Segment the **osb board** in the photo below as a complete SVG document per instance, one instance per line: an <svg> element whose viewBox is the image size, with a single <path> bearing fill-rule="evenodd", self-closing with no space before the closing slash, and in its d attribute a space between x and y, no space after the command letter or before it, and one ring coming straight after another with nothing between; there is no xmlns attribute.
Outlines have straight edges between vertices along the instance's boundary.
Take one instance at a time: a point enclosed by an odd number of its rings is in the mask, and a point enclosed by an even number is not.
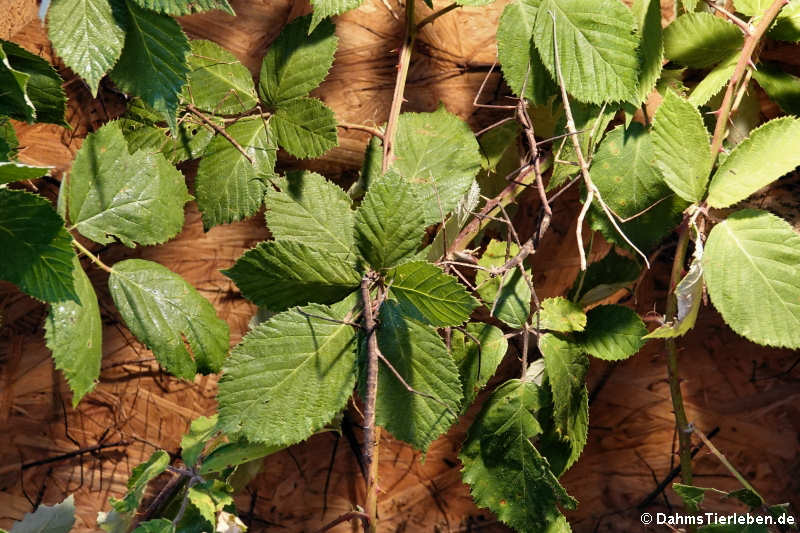
<svg viewBox="0 0 800 533"><path fill-rule="evenodd" d="M198 377L192 385L163 375L147 353L122 326L106 289L107 275L93 268L89 274L99 294L104 325L104 361L99 387L73 411L64 378L55 371L43 342L41 325L46 310L8 285L0 285L0 304L7 325L0 331L0 432L7 437L0 442L0 528L32 509L29 500L53 503L74 492L79 513L76 531L94 531L97 510L106 510L108 496L120 497L131 468L158 446L176 454L180 437L193 417L214 412L215 379ZM798 494L798 369L782 375L798 354L758 348L731 333L712 310L703 314L699 327L683 341L682 361L692 378L684 383L690 419L704 431L721 426L715 442L771 501L784 501ZM591 412L590 442L580 462L564 478L565 487L583 503L570 517L576 531L640 531L638 504L671 469L673 425L664 361L656 343L635 358L617 365L603 388L596 388L608 366L593 362L589 385L598 391ZM311 531L363 501L363 487L353 454L344 439L339 443L325 500L324 489L335 437L328 433L265 460L263 473L237 500L253 531ZM381 513L385 531L506 531L488 512L476 509L460 479L457 452L477 405L462 422L432 446L425 459L385 433L381 444ZM498 114L475 110L470 104L496 53L493 37L502 2L487 8L457 10L423 29L409 78L406 110L431 111L441 102L477 129L496 119ZM327 101L342 121L375 124L385 121L393 85L402 7L376 0L338 19L339 50L332 73L315 95ZM183 233L163 247L131 250L116 246L100 253L110 263L132 256L156 260L189 279L231 326L233 344L243 336L253 309L218 270L229 266L241 252L267 236L262 217L203 233L195 205L189 206ZM306 3L233 1L239 17L233 18L217 13L182 18L182 24L191 37L212 39L232 50L256 74L265 49L287 21L308 10ZM49 126L19 126L25 160L67 170L83 136L122 108L117 94L103 90L100 103L91 100L81 81L64 72L72 104L69 114L72 132ZM574 239L575 196L556 206L556 216L536 260L536 280L541 296L562 294L578 270ZM340 146L320 161L304 165L347 180L361 163L366 134L340 130ZM663 300L668 269L661 263L643 280L635 305L642 315ZM702 484L723 487L735 486L715 458L701 452L696 461ZM30 50L52 59L52 52L39 22L34 19L14 37ZM83 448L123 443L61 461L34 466L30 463ZM530 221L536 207L525 199L517 217ZM512 356L499 373L507 377L517 373ZM496 94L498 75L489 81L487 95ZM32 2L16 2L28 16ZM43 193L52 197L54 187L40 184ZM300 164L283 157L283 168ZM334 531L357 530L345 523ZM429 12L420 2L420 17Z"/></svg>

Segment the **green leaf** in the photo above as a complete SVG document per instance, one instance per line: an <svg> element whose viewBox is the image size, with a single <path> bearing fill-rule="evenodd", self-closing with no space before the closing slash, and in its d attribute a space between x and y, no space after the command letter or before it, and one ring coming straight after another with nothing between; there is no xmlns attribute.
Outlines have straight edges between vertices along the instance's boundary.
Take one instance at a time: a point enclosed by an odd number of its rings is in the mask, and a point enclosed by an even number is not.
<svg viewBox="0 0 800 533"><path fill-rule="evenodd" d="M76 256L73 260L74 267L73 274L76 292L81 302L65 301L52 304L45 323L45 337L48 348L52 351L56 368L63 372L73 393L72 406L77 406L83 396L93 389L99 376L102 356L102 324L96 295L93 287Z"/></svg>
<svg viewBox="0 0 800 533"><path fill-rule="evenodd" d="M770 38L783 41L796 42L800 41L800 4L795 0L787 4L781 11L774 24L768 34Z"/></svg>
<svg viewBox="0 0 800 533"><path fill-rule="evenodd" d="M159 449L152 454L147 461L135 467L130 476L127 483L127 492L121 500L110 498L112 508L118 512L134 512L138 509L143 495L148 483L165 471L170 462L169 454L165 451Z"/></svg>
<svg viewBox="0 0 800 533"><path fill-rule="evenodd" d="M781 110L788 114L792 114L796 115L800 114L800 78L784 71L778 64L765 62L760 62L757 70L753 70L753 76L760 87L764 90L771 100L778 104Z"/></svg>
<svg viewBox="0 0 800 533"><path fill-rule="evenodd" d="M14 127L8 116L0 116L0 160L12 160L16 159L16 154L19 144ZM0 53L2 53L2 48L0 45Z"/></svg>
<svg viewBox="0 0 800 533"><path fill-rule="evenodd" d="M420 246L426 223L425 223L423 202L405 180L392 171L371 184L355 217L355 240L360 254L373 269L386 269L412 258Z"/></svg>
<svg viewBox="0 0 800 533"><path fill-rule="evenodd" d="M672 488L675 493L680 497L689 512L695 513L698 512L700 504L702 504L705 495L706 489L678 483L673 483Z"/></svg>
<svg viewBox="0 0 800 533"><path fill-rule="evenodd" d="M241 433L250 441L279 446L290 445L305 439L329 422L346 404L355 384L355 334L352 327L339 322L346 317L320 305L311 305L301 309L294 309L277 315L251 330L234 350L226 364L219 386L219 428L228 434Z"/></svg>
<svg viewBox="0 0 800 533"><path fill-rule="evenodd" d="M217 512L221 510L227 503L233 503L233 498L219 487L215 490L213 486L214 482L223 486L227 486L219 480L213 480L200 485L196 485L188 489L187 494L189 501L199 512L203 519L208 522L213 526L216 525L216 520Z"/></svg>
<svg viewBox="0 0 800 533"><path fill-rule="evenodd" d="M518 267L502 276L490 277L489 271L481 270L476 271L476 282L479 286L478 293L496 317L512 327L521 328L527 321L530 312L531 290L525 278ZM501 266L518 253L519 249L518 245L492 240L478 263L482 267L489 269Z"/></svg>
<svg viewBox="0 0 800 533"><path fill-rule="evenodd" d="M253 164L234 146L226 139L220 135L215 136L207 148L198 168L195 189L198 205L202 213L203 226L206 231L216 225L241 220L256 213L262 203L268 180L274 176L277 149L268 124L267 125L258 117L251 119L242 119L226 128L226 132L240 145L253 161Z"/></svg>
<svg viewBox="0 0 800 533"><path fill-rule="evenodd" d="M636 216L672 193L655 166L656 159L650 135L640 123L633 122L626 129L622 124L606 135L593 159L591 167L592 180L601 193L604 201L613 212L625 219Z"/></svg>
<svg viewBox="0 0 800 533"><path fill-rule="evenodd" d="M653 123L652 142L656 158L656 165L663 175L665 181L673 191L686 201L697 203L704 197L713 161L711 154L709 133L697 108L669 89L655 115Z"/></svg>
<svg viewBox="0 0 800 533"><path fill-rule="evenodd" d="M11 69L11 74L19 80L25 77L25 83L21 85L27 105L32 105L34 109L33 117L36 122L50 123L65 126L66 96L62 86L63 81L54 68L45 60L39 56L29 52L12 42L0 40L0 48L4 50L5 59L1 58L3 64ZM29 107L22 118L13 115L18 110L17 103L13 103L11 112L5 109L5 102L0 107L0 113L31 122L31 117ZM8 83L4 80L3 87Z"/></svg>
<svg viewBox="0 0 800 533"><path fill-rule="evenodd" d="M590 263L581 283L580 277L576 280L568 295L569 299L575 302L582 308L605 299L622 289L631 285L638 277L642 267L635 261L624 256L617 254L613 248L602 260Z"/></svg>
<svg viewBox="0 0 800 533"><path fill-rule="evenodd" d="M688 98L689 103L695 106L702 106L708 103L710 99L720 92L721 89L727 85L734 71L738 61L739 53L737 52L724 59L717 65L697 84Z"/></svg>
<svg viewBox="0 0 800 533"><path fill-rule="evenodd" d="M235 282L244 296L258 305L266 307L273 311L282 311L291 307L311 302L329 304L339 301L360 285L361 275L346 261L330 253L314 249L300 242L292 241L270 241L261 243L256 247L247 251L231 268L222 272Z"/></svg>
<svg viewBox="0 0 800 533"><path fill-rule="evenodd" d="M0 114L7 115L18 120L22 120L32 124L36 115L36 110L27 93L27 88L30 75L24 72L14 69L10 62L9 56L4 49L4 45L11 45L5 41L0 40L0 84L3 88L2 99L0 99Z"/></svg>
<svg viewBox="0 0 800 533"><path fill-rule="evenodd" d="M455 422L462 401L462 387L457 366L436 330L405 315L393 301L383 303L380 313L380 326L377 332L378 345L383 355L408 384L417 391L432 396L437 400L410 392L406 388L383 362L379 362L378 385L379 393L376 402L376 424L385 428L395 437L423 451Z"/></svg>
<svg viewBox="0 0 800 533"><path fill-rule="evenodd" d="M253 80L249 70L231 53L214 42L206 40L194 40L190 43L191 53L188 57L189 72L187 84L184 89L189 101L200 109L220 115L243 113L253 108L257 102Z"/></svg>
<svg viewBox="0 0 800 533"><path fill-rule="evenodd" d="M33 512L26 514L21 521L14 523L9 533L68 533L73 527L75 520L75 516L74 499L73 495L69 495L65 500L60 503L53 506L41 505Z"/></svg>
<svg viewBox="0 0 800 533"><path fill-rule="evenodd" d="M173 15L186 15L194 13L212 10L221 10L231 15L235 14L227 0L132 0L145 9Z"/></svg>
<svg viewBox="0 0 800 533"><path fill-rule="evenodd" d="M728 493L727 497L737 499L752 509L757 509L766 503L761 496L747 488L741 488Z"/></svg>
<svg viewBox="0 0 800 533"><path fill-rule="evenodd" d="M540 4L540 0L515 0L505 7L498 24L497 35L498 60L502 68L504 79L514 93L525 97L534 104L545 103L550 96L556 93L557 89L555 83L543 63L532 41L535 18ZM525 94L522 95L523 84L525 88Z"/></svg>
<svg viewBox="0 0 800 533"><path fill-rule="evenodd" d="M671 23L664 31L664 43L665 55L669 60L684 66L701 69L710 67L726 59L732 54L740 52L743 45L743 38L742 33L736 26L722 18L713 15L707 12L691 12L680 16Z"/></svg>
<svg viewBox="0 0 800 533"><path fill-rule="evenodd" d="M539 8L534 30L534 42L544 64L555 79L555 62L559 62L567 91L579 101L598 104L609 101L629 100L637 90L639 63L637 52L638 40L636 33L636 24L629 9L617 0L543 0ZM554 23L558 44L559 53L557 60L554 51Z"/></svg>
<svg viewBox="0 0 800 533"><path fill-rule="evenodd" d="M539 312L539 328L560 332L580 331L584 329L587 319L585 314L580 306L562 297L556 297L543 300Z"/></svg>
<svg viewBox="0 0 800 533"><path fill-rule="evenodd" d="M183 205L192 198L187 191L183 175L159 154L148 154L141 151L131 155L117 121L107 124L87 137L76 156L68 181L68 204L70 221L81 234L101 244L112 243L115 237L130 248L138 244L149 245L162 243L178 234L183 226L184 218Z"/></svg>
<svg viewBox="0 0 800 533"><path fill-rule="evenodd" d="M398 300L400 310L406 315L419 317L425 322L438 327L460 325L468 319L471 313L479 304L454 277L444 273L439 267L423 261L415 261L402 264L391 271L388 276L391 284L390 291Z"/></svg>
<svg viewBox="0 0 800 533"><path fill-rule="evenodd" d="M637 353L646 342L641 338L647 334L647 330L640 318L632 309L618 305L603 305L594 308L587 312L587 325L585 329L578 337L581 348L594 357L606 360L613 361L625 359Z"/></svg>
<svg viewBox="0 0 800 533"><path fill-rule="evenodd" d="M172 522L173 521L163 518L159 518L146 521L141 523L134 529L132 533L171 533L175 531L175 527Z"/></svg>
<svg viewBox="0 0 800 533"><path fill-rule="evenodd" d="M573 116L579 142L585 158L589 159L593 153L596 144L601 140L608 125L617 113L617 107L607 105L599 106L582 104L578 102L572 102L572 108ZM567 136L562 139L556 151L554 159L565 163L554 162L554 169L547 186L548 191L552 190L564 183L567 179L579 172L578 159L571 139ZM565 117L562 117L556 133L563 134L567 133Z"/></svg>
<svg viewBox="0 0 800 533"><path fill-rule="evenodd" d="M563 404L563 411L558 418L555 411L556 406L550 401L550 419L546 419L547 413L541 411L539 418L544 420L543 427L545 431L538 441L537 446L540 452L547 460L553 473L559 477L577 461L585 447L588 439L589 417L588 391L585 385L581 384L573 390L568 402ZM563 427L559 427L559 419L561 421Z"/></svg>
<svg viewBox="0 0 800 533"><path fill-rule="evenodd" d="M6 161L0 161L0 185L17 181L38 178L49 173L52 167L39 167L16 162Z"/></svg>
<svg viewBox="0 0 800 533"><path fill-rule="evenodd" d="M310 29L312 15L300 17L284 27L277 39L271 45L263 59L260 73L258 90L260 95L268 105L279 108L289 101L305 97L323 81L331 68L338 41L335 35L335 27L332 22L326 21L318 25L317 10L315 5L314 16L315 21Z"/></svg>
<svg viewBox="0 0 800 533"><path fill-rule="evenodd" d="M477 505L491 509L501 521L521 531L557 533L569 530L558 507L574 508L577 502L567 494L551 470L547 461L532 444L530 440L542 432L534 413L542 407L539 389L534 383L511 379L499 387L485 404L479 416L471 426L459 457L463 463L462 478L471 488L471 494Z"/></svg>
<svg viewBox="0 0 800 533"><path fill-rule="evenodd" d="M313 98L298 98L281 104L271 119L271 124L276 136L278 143L292 155L300 159L318 157L338 145L337 123L333 111L320 100Z"/></svg>
<svg viewBox="0 0 800 533"><path fill-rule="evenodd" d="M441 106L433 113L402 113L399 118L395 142L396 156L392 168L407 181L418 185L428 223L441 222L443 217L455 208L459 201L470 188L481 166L480 148L474 135L466 123Z"/></svg>
<svg viewBox="0 0 800 533"><path fill-rule="evenodd" d="M229 338L228 324L217 317L213 306L180 276L160 264L140 259L128 259L115 264L109 279L109 288L113 299L125 323L134 335L151 350L160 363L172 374L190 380L199 372L205 374L219 371L228 352Z"/></svg>
<svg viewBox="0 0 800 533"><path fill-rule="evenodd" d="M67 300L78 301L73 279L73 261L75 254L71 246L71 238L64 228L63 221L47 200L40 196L21 191L0 188L0 249L4 250L6 257L0 264L0 278L15 284L26 293L41 300L52 302Z"/></svg>
<svg viewBox="0 0 800 533"><path fill-rule="evenodd" d="M214 415L210 417L201 416L192 421L188 432L182 436L180 445L182 451L181 455L185 465L191 468L195 466L207 443L218 432L217 425L218 415Z"/></svg>
<svg viewBox="0 0 800 533"><path fill-rule="evenodd" d="M207 455L203 460L199 470L200 475L206 475L221 472L229 468L260 459L279 451L285 446L277 446L260 443L252 443L243 439L224 444L216 448Z"/></svg>
<svg viewBox="0 0 800 533"><path fill-rule="evenodd" d="M117 0L54 0L51 4L47 14L48 35L55 50L67 66L86 81L93 96L97 96L98 85L103 76L107 74L117 61L122 53L127 23L127 16L123 4Z"/></svg>
<svg viewBox="0 0 800 533"><path fill-rule="evenodd" d="M458 330L452 330L451 347L453 357L458 368L461 379L464 399L462 403L462 414L472 404L478 393L489 381L506 354L508 343L501 329L488 324L471 322L467 324L466 329L467 335Z"/></svg>
<svg viewBox="0 0 800 533"><path fill-rule="evenodd" d="M275 239L296 241L317 250L328 252L343 260L351 260L355 250L353 233L354 219L350 198L339 186L316 173L307 171L288 172L285 179L277 179L274 183L280 190L271 187L267 189L265 202L267 206L265 216L268 228Z"/></svg>
<svg viewBox="0 0 800 533"><path fill-rule="evenodd" d="M711 300L731 328L739 334L758 344L780 347L800 348L800 271L797 267L800 262L800 237L787 222L767 212L749 209L736 212L711 230L706 245L703 261L704 275Z"/></svg>
<svg viewBox="0 0 800 533"><path fill-rule="evenodd" d="M549 333L542 336L539 346L543 356L553 397L554 409L554 418L557 430L568 436L570 415L575 410L575 406L580 403L585 386L585 379L589 366L589 359L584 353L580 345L563 339L553 334Z"/></svg>
<svg viewBox="0 0 800 533"><path fill-rule="evenodd" d="M110 75L112 79L121 90L141 98L163 116L174 132L177 128L176 115L181 91L186 82L189 69L186 56L191 49L187 38L176 21L172 17L145 10L130 0L125 0L129 21L122 54Z"/></svg>
<svg viewBox="0 0 800 533"><path fill-rule="evenodd" d="M202 156L204 151L216 133L212 128L193 115L186 115L178 127L176 137L171 136L170 129L160 126L161 118L157 112L148 106L138 98L134 98L127 111L118 121L121 130L128 144L128 151L132 154L140 150L150 153L161 153L169 161L174 164L190 159L196 159ZM222 121L214 117L208 117L213 122L222 127Z"/></svg>
<svg viewBox="0 0 800 533"><path fill-rule="evenodd" d="M364 0L310 0L313 7L312 20L308 31L313 32L318 25L327 17L338 15L350 10L358 8Z"/></svg>
<svg viewBox="0 0 800 533"><path fill-rule="evenodd" d="M661 73L664 54L660 2L656 0L634 0L632 7L632 12L637 23L641 40L638 50L639 54L638 97L637 102L645 102L655 87Z"/></svg>
<svg viewBox="0 0 800 533"><path fill-rule="evenodd" d="M795 149L800 139L800 119L792 117L782 117L766 123L751 132L750 136L736 147L718 168L711 181L707 201L711 207L722 208L730 206L746 198L761 188L796 168L800 163L800 153Z"/></svg>

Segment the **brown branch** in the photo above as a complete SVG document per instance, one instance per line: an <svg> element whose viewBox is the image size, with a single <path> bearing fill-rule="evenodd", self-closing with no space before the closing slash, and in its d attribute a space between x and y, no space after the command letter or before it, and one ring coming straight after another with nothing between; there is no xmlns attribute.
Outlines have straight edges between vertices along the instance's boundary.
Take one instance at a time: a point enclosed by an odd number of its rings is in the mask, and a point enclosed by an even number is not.
<svg viewBox="0 0 800 533"><path fill-rule="evenodd" d="M350 520L357 519L361 520L366 531L368 526L370 518L366 513L358 512L353 511L343 514L319 529L316 533L323 533L333 528L339 524Z"/></svg>
<svg viewBox="0 0 800 533"><path fill-rule="evenodd" d="M223 128L214 123L192 104L186 104L185 108L190 112L195 115L234 146L253 166L254 160L230 134Z"/></svg>
<svg viewBox="0 0 800 533"><path fill-rule="evenodd" d="M369 271L362 279L360 287L364 310L364 318L367 340L366 386L364 401L364 441L362 451L363 462L368 473L367 482L367 492L365 508L368 516L369 531L373 533L377 531L377 465L376 450L377 445L376 416L376 404L378 384L378 365L381 354L378 346L376 332L377 323L373 313L370 289L375 275Z"/></svg>
<svg viewBox="0 0 800 533"><path fill-rule="evenodd" d="M365 125L343 122L339 122L336 126L346 129L352 129L366 132L382 140L384 139L384 133L377 128Z"/></svg>
<svg viewBox="0 0 800 533"><path fill-rule="evenodd" d="M24 471L31 468L65 460L75 457L109 448L124 446L128 446L131 441L123 441L125 440L111 443L99 444L82 448L69 452L39 460L23 463L19 468Z"/></svg>

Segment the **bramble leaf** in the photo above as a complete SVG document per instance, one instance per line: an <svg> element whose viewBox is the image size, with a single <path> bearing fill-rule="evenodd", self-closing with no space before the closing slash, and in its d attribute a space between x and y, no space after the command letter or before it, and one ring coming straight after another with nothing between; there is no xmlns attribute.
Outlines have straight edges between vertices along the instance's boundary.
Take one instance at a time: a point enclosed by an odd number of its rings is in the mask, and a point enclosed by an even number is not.
<svg viewBox="0 0 800 533"><path fill-rule="evenodd" d="M800 139L800 119L792 117L782 117L765 123L751 132L749 137L735 147L713 175L709 189L707 201L711 207L724 208L743 200L761 188L796 168L800 163L800 153L795 149Z"/></svg>
<svg viewBox="0 0 800 533"><path fill-rule="evenodd" d="M738 60L739 52L732 54L723 60L718 64L696 85L687 99L689 103L695 106L702 106L708 103L710 99L720 92L721 89L726 86L734 71Z"/></svg>
<svg viewBox="0 0 800 533"><path fill-rule="evenodd" d="M579 404L585 387L584 382L589 366L589 360L579 344L561 338L551 333L544 334L538 344L543 356L553 397L554 411L554 420L558 431L564 435L569 435L570 415L574 410L575 405Z"/></svg>
<svg viewBox="0 0 800 533"><path fill-rule="evenodd" d="M133 531L132 533L175 533L175 526L170 519L163 518L157 518L140 523Z"/></svg>
<svg viewBox="0 0 800 533"><path fill-rule="evenodd" d="M231 15L235 14L227 0L132 0L143 8L171 15L185 15L212 10L221 10Z"/></svg>
<svg viewBox="0 0 800 533"><path fill-rule="evenodd" d="M612 361L625 359L635 354L646 343L642 338L648 332L639 316L632 309L618 305L602 305L587 311L587 325L584 331L577 336L583 350L593 356L602 359Z"/></svg>
<svg viewBox="0 0 800 533"><path fill-rule="evenodd" d="M0 74L3 88L10 87L12 98L10 110L5 101L0 101L0 113L22 120L49 123L65 126L66 96L62 86L63 80L56 71L47 61L12 42L0 40ZM25 110L22 116L18 116L20 104ZM21 89L24 102L17 101ZM9 75L13 76L15 82L5 78Z"/></svg>
<svg viewBox="0 0 800 533"><path fill-rule="evenodd" d="M243 439L220 445L207 455L203 460L199 470L200 475L206 475L223 471L228 468L266 457L284 448L284 446L276 446L260 443L252 443Z"/></svg>
<svg viewBox="0 0 800 533"><path fill-rule="evenodd" d="M420 246L425 226L423 202L403 178L390 171L378 180L371 183L362 203L355 216L355 240L360 254L373 269L385 269L396 265L412 257Z"/></svg>
<svg viewBox="0 0 800 533"><path fill-rule="evenodd" d="M307 438L330 421L346 404L355 384L356 371L355 334L352 327L341 322L345 317L322 305L311 305L304 308L286 311L253 328L234 349L224 368L224 372L219 384L219 424L222 431L229 434L242 433L249 441L281 446L297 443Z"/></svg>
<svg viewBox="0 0 800 533"><path fill-rule="evenodd" d="M338 41L333 23L329 21L310 27L312 14L298 18L283 28L279 36L271 45L263 59L260 73L258 90L260 95L268 105L278 108L289 101L305 97L323 81L332 65ZM313 17L317 20L318 13L315 6Z"/></svg>
<svg viewBox="0 0 800 533"><path fill-rule="evenodd" d="M476 282L479 286L478 293L482 299L497 318L515 328L521 328L526 322L530 313L531 290L525 278L519 268L515 268L501 276L493 277L485 270L477 270L476 275ZM493 240L488 245L478 264L485 268L499 267L519 252L519 247L514 244Z"/></svg>
<svg viewBox="0 0 800 533"><path fill-rule="evenodd" d="M704 276L711 300L731 328L739 334L758 344L780 347L800 348L800 271L797 267L800 262L800 237L787 222L765 211L748 209L734 213L711 230L707 240L703 260Z"/></svg>
<svg viewBox="0 0 800 533"><path fill-rule="evenodd" d="M188 57L189 74L187 84L184 88L187 99L200 109L220 115L243 113L253 108L257 102L253 80L249 70L231 53L214 42L206 40L194 40L190 42L191 53Z"/></svg>
<svg viewBox="0 0 800 533"><path fill-rule="evenodd" d="M797 115L800 114L800 78L785 71L776 64L765 62L760 62L757 70L753 70L753 77L761 88L766 92L770 99L774 101L785 113Z"/></svg>
<svg viewBox="0 0 800 533"><path fill-rule="evenodd" d="M556 93L557 88L550 74L544 66L532 40L535 19L540 4L540 0L515 0L505 7L498 24L497 37L498 60L502 68L503 75L506 82L516 95L520 95L524 84L525 90L524 97L534 104L545 103L550 96Z"/></svg>
<svg viewBox="0 0 800 533"><path fill-rule="evenodd" d="M52 2L47 14L48 35L56 52L68 67L85 80L92 94L96 97L100 80L110 71L122 53L127 23L127 14L123 3L117 0L57 0Z"/></svg>
<svg viewBox="0 0 800 533"><path fill-rule="evenodd" d="M277 148L269 126L259 116L251 119L242 119L226 128L226 132L234 138L253 161L252 165L241 152L226 139L220 135L215 136L206 149L198 168L195 189L198 205L202 213L203 227L207 231L215 225L237 221L252 215L258 210L262 203L268 180L273 177Z"/></svg>
<svg viewBox="0 0 800 533"><path fill-rule="evenodd" d="M410 392L406 388L383 362L379 362L378 387L379 392L376 402L376 424L386 428L395 437L423 451L455 422L462 401L462 388L457 367L442 340L435 329L404 315L402 311L393 301L383 303L380 313L380 326L377 332L378 345L383 355L411 387L420 392L434 396L438 401Z"/></svg>
<svg viewBox="0 0 800 533"><path fill-rule="evenodd" d="M576 129L579 133L577 137L584 155L588 160L594 152L595 146L603 138L603 133L617 112L617 108L609 105L598 106L583 104L579 102L572 102L572 109ZM554 170L547 186L547 190L553 190L565 182L569 177L578 173L579 169L577 157L572 140L568 137L564 137L554 150L555 154ZM562 116L557 133L562 134L567 133L565 120Z"/></svg>
<svg viewBox="0 0 800 533"><path fill-rule="evenodd" d="M460 325L468 319L471 313L479 304L456 278L445 273L435 265L422 261L415 261L402 264L391 271L388 275L391 285L390 292L399 300L399 308L405 315L419 317L422 321L438 327Z"/></svg>
<svg viewBox="0 0 800 533"><path fill-rule="evenodd" d="M639 65L637 52L638 40L636 33L636 24L630 11L625 5L617 0L543 0L539 8L534 29L534 42L544 64L555 79L555 62L559 62L567 91L579 101L598 104L609 101L624 101L633 97L637 89ZM554 23L559 52L557 60L554 51Z"/></svg>
<svg viewBox="0 0 800 533"><path fill-rule="evenodd" d="M195 466L207 443L218 432L217 425L218 418L216 414L209 417L202 416L195 419L191 422L189 430L182 438L180 443L181 451L181 456L186 466L191 467Z"/></svg>
<svg viewBox="0 0 800 533"><path fill-rule="evenodd" d="M142 151L130 154L118 121L107 124L86 138L74 161L67 185L69 221L81 234L101 244L112 243L115 237L127 246L160 244L175 236L181 230L184 220L183 205L190 200L183 176L159 153L148 154Z"/></svg>
<svg viewBox="0 0 800 533"><path fill-rule="evenodd" d="M364 0L310 0L313 7L312 20L308 32L313 32L316 28L325 18L341 14L345 12L359 7Z"/></svg>
<svg viewBox="0 0 800 533"><path fill-rule="evenodd" d="M169 454L166 451L159 449L150 456L147 461L136 466L133 470L128 480L127 485L128 490L121 500L110 498L111 505L114 510L120 513L135 513L140 505L143 495L148 483L165 471L170 462Z"/></svg>
<svg viewBox="0 0 800 533"><path fill-rule="evenodd" d="M562 533L570 530L557 506L562 505L567 508L574 508L577 502L567 494L551 470L547 461L530 441L541 434L542 429L534 414L543 407L539 388L534 383L511 379L499 387L484 405L482 411L470 428L459 457L463 463L462 478L471 488L471 494L477 505L491 509L501 521L521 531Z"/></svg>
<svg viewBox="0 0 800 533"><path fill-rule="evenodd" d="M17 162L7 161L0 161L0 185L17 181L38 178L48 174L52 167L41 167L29 165Z"/></svg>
<svg viewBox="0 0 800 533"><path fill-rule="evenodd" d="M172 374L190 380L199 372L205 374L219 371L228 352L229 336L228 324L217 317L214 307L180 276L160 264L140 259L129 259L114 264L109 280L109 288L113 299L126 325L137 338L151 350L162 366Z"/></svg>
<svg viewBox="0 0 800 533"><path fill-rule="evenodd" d="M267 225L274 238L278 240L290 240L302 243L316 250L328 252L343 260L351 259L355 252L353 232L354 214L350 207L351 202L345 191L319 174L308 171L295 171L287 173L285 178L276 179L273 183L281 190L277 191L272 187L268 188L265 201L267 208L265 215Z"/></svg>
<svg viewBox="0 0 800 533"><path fill-rule="evenodd" d="M80 302L64 301L52 304L45 323L45 337L48 347L52 352L56 368L63 372L73 393L72 406L77 406L83 396L93 389L99 376L102 356L102 325L97 298L93 287L76 256L73 260L73 276L76 291Z"/></svg>
<svg viewBox="0 0 800 533"><path fill-rule="evenodd" d="M234 265L223 273L232 279L246 297L258 305L266 307L272 311L282 311L291 307L311 302L329 304L339 301L359 286L362 276L346 261L330 253L314 249L300 242L292 241L270 241L263 242L240 257Z"/></svg>
<svg viewBox="0 0 800 533"><path fill-rule="evenodd" d="M75 519L74 496L70 494L65 500L58 504L51 506L45 505L41 505L34 511L26 514L21 521L14 523L9 533L68 533L74 525Z"/></svg>
<svg viewBox="0 0 800 533"><path fill-rule="evenodd" d="M773 26L768 33L769 38L783 41L796 42L800 41L800 3L793 1L787 4L780 12Z"/></svg>
<svg viewBox="0 0 800 533"><path fill-rule="evenodd" d="M396 150L396 159L392 165L393 169L408 182L417 184L419 196L424 206L426 223L442 222L442 217L453 210L464 195L470 188L480 168L481 160L479 145L468 125L441 105L434 113L402 113L399 118L395 142Z"/></svg>
<svg viewBox="0 0 800 533"><path fill-rule="evenodd" d="M176 115L181 91L187 80L188 71L187 56L190 50L188 39L177 22L172 17L143 9L131 0L126 0L128 24L123 51L110 76L119 88L128 93L138 96L162 115L173 131L178 127Z"/></svg>
<svg viewBox="0 0 800 533"><path fill-rule="evenodd" d="M539 311L539 328L560 332L564 332L579 331L583 330L586 324L586 316L580 306L562 297L546 298L541 303L541 307Z"/></svg>
<svg viewBox="0 0 800 533"><path fill-rule="evenodd" d="M641 40L638 50L639 56L639 67L637 97L636 103L645 102L649 94L655 87L661 73L664 54L663 45L663 35L661 23L661 17L660 2L656 0L634 0L632 7L632 12L638 27Z"/></svg>
<svg viewBox="0 0 800 533"><path fill-rule="evenodd" d="M713 161L710 151L710 138L699 111L690 103L683 99L672 91L668 90L654 117L652 135L652 142L656 160L656 164L670 188L683 199L690 202L700 202L704 197Z"/></svg>
<svg viewBox="0 0 800 533"><path fill-rule="evenodd" d="M508 343L501 329L484 323L469 322L466 327L467 335L458 330L452 330L451 347L453 357L458 368L462 384L464 398L461 410L462 414L472 404L478 393L489 381L506 354Z"/></svg>
<svg viewBox="0 0 800 533"><path fill-rule="evenodd" d="M668 59L684 66L701 69L710 67L726 59L732 54L740 52L743 44L742 32L733 24L724 19L705 12L690 12L676 18L664 31L664 44L665 54Z"/></svg>
<svg viewBox="0 0 800 533"><path fill-rule="evenodd" d="M338 137L335 117L333 111L320 100L313 98L307 98L303 97L282 103L273 116L270 123L279 145L292 155L301 159L321 156L326 152L338 145Z"/></svg>
<svg viewBox="0 0 800 533"><path fill-rule="evenodd" d="M41 300L52 302L67 300L78 301L73 279L73 261L75 254L71 246L71 238L64 228L63 221L47 200L40 196L21 191L0 188L0 247L7 256L0 264L0 278L15 284L26 293Z"/></svg>

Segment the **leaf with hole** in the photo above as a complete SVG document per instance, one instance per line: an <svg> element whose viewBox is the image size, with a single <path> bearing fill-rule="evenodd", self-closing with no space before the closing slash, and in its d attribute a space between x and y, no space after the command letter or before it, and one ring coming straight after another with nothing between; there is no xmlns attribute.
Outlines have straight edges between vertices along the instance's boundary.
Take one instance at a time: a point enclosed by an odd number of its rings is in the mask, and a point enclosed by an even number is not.
<svg viewBox="0 0 800 533"><path fill-rule="evenodd" d="M138 340L147 346L165 369L176 376L191 380L199 372L205 374L218 372L228 352L229 334L228 324L217 317L214 307L180 276L160 264L140 259L129 259L114 264L109 280L109 288L113 299L125 323Z"/></svg>
<svg viewBox="0 0 800 533"><path fill-rule="evenodd" d="M800 235L785 221L765 211L748 209L734 213L711 230L707 240L703 260L704 275L711 300L729 326L739 334L756 343L775 347L800 348L800 271L797 267L800 262Z"/></svg>
<svg viewBox="0 0 800 533"><path fill-rule="evenodd" d="M127 246L160 244L175 236L181 230L184 220L183 205L191 199L182 174L160 154L148 154L142 151L130 154L118 121L107 124L87 137L76 156L67 184L69 219L73 227L86 237L102 244L107 244L117 239Z"/></svg>
<svg viewBox="0 0 800 533"><path fill-rule="evenodd" d="M351 326L340 322L346 316L321 305L310 305L303 308L286 311L253 328L235 348L225 366L219 386L219 427L225 433L242 435L252 442L278 446L286 446L304 440L326 424L345 406L355 384L356 375L355 332Z"/></svg>

